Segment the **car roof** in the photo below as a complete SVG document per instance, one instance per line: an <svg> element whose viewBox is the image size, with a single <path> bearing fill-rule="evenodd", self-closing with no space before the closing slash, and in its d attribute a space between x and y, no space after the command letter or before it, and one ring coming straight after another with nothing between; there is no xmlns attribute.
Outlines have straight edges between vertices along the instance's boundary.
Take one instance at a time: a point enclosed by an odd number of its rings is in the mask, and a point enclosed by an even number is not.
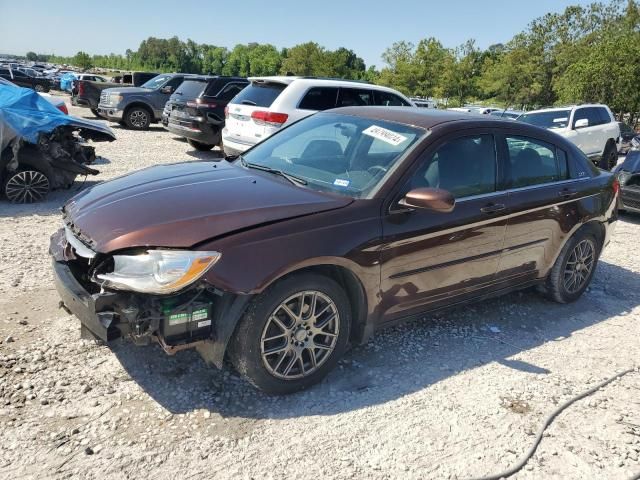
<svg viewBox="0 0 640 480"><path fill-rule="evenodd" d="M420 127L424 129L430 129L439 124L458 121L497 122L507 122L511 125L513 122L490 116L457 111L404 107L368 106L354 106L350 107L343 107L324 111L329 112L357 116L365 118L387 121Z"/></svg>
<svg viewBox="0 0 640 480"><path fill-rule="evenodd" d="M525 114L545 112L562 111L571 110L576 108L593 107L602 107L609 108L604 104L592 104L567 105L554 107L545 108L524 112Z"/></svg>
<svg viewBox="0 0 640 480"><path fill-rule="evenodd" d="M363 81L345 79L322 77L298 76L266 76L264 77L249 77L249 81L281 83L289 85L295 81L297 83L307 83L316 86L348 86L359 85L377 89L392 90L387 87L380 86Z"/></svg>

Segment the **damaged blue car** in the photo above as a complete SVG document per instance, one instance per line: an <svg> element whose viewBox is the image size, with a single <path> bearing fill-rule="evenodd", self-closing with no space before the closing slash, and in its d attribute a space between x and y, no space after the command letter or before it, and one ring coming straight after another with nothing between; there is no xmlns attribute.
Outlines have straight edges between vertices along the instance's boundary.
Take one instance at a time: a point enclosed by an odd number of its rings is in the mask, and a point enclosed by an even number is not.
<svg viewBox="0 0 640 480"><path fill-rule="evenodd" d="M113 141L116 137L112 130L104 124L66 115L34 91L29 89L0 84L0 183L3 195L10 201L16 203L29 203L42 200L51 190L70 187L78 175L95 175L99 173L96 169L89 167L96 159L94 147L87 144L85 140L100 141Z"/></svg>

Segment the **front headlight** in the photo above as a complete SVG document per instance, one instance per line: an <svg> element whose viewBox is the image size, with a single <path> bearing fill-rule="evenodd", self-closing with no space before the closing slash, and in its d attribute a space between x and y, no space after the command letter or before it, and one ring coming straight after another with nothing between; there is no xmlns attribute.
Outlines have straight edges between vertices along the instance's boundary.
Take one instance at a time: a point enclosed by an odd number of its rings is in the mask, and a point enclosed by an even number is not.
<svg viewBox="0 0 640 480"><path fill-rule="evenodd" d="M116 105L122 101L123 97L122 95L114 94L110 94L109 97L109 104L114 105Z"/></svg>
<svg viewBox="0 0 640 480"><path fill-rule="evenodd" d="M104 286L115 289L124 290L130 290L143 293L162 294L173 293L191 284L203 276L219 259L221 254L217 252L162 250L149 250L146 254L134 255L113 255L114 269L112 273L97 274L96 278L102 281Z"/></svg>

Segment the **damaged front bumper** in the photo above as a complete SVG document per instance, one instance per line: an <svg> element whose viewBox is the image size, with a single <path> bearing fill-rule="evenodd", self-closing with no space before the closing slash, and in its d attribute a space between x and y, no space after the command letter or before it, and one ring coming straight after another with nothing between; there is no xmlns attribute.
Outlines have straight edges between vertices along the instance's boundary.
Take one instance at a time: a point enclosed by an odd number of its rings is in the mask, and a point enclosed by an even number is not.
<svg viewBox="0 0 640 480"><path fill-rule="evenodd" d="M61 300L60 305L80 320L82 338L98 338L107 343L121 337L126 338L139 345L157 342L170 356L180 350L196 348L206 361L222 368L225 350L237 322L243 313L250 296L228 294L209 286L200 285L172 295L152 295L119 291L106 291L87 278L87 262L102 261L98 256L87 259L89 248L85 246L83 252L68 241L64 228L52 235L50 243L55 285Z"/></svg>

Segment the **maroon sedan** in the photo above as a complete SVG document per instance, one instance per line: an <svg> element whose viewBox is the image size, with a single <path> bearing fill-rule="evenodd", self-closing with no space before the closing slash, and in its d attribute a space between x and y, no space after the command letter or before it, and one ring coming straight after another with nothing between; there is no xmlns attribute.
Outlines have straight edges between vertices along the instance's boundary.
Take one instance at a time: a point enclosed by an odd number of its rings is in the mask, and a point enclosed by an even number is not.
<svg viewBox="0 0 640 480"><path fill-rule="evenodd" d="M596 169L576 146L548 130L492 117L406 108L354 107L323 112L297 122L234 159L173 164L150 168L86 189L64 206L64 227L52 237L51 246L57 288L65 306L80 319L83 333L109 341L122 335L140 344L157 341L167 353L195 347L207 361L221 367L226 356L252 384L269 393L288 393L317 383L332 369L349 344L365 343L378 329L419 316L426 312L535 285L557 303L578 300L592 279L600 253L608 241L617 216L618 184L611 174Z"/></svg>

